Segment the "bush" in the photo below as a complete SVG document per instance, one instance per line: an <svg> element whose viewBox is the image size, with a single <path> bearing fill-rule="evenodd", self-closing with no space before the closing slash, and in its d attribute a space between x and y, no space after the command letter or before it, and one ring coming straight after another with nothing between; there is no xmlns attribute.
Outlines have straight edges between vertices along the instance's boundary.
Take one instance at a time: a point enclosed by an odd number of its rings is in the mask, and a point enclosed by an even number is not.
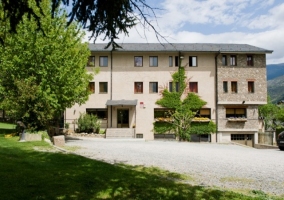
<svg viewBox="0 0 284 200"><path fill-rule="evenodd" d="M100 122L97 117L98 116L90 114L82 113L84 114L80 114L80 116L77 122L78 126L79 132L83 132L90 133L95 132L100 129Z"/></svg>

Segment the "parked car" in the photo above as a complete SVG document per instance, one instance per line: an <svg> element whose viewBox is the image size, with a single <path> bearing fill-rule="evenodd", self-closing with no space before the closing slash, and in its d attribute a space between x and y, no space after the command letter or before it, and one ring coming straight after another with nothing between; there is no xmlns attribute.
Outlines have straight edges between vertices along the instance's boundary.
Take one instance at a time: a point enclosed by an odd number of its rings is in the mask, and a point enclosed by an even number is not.
<svg viewBox="0 0 284 200"><path fill-rule="evenodd" d="M278 136L277 140L277 144L280 150L284 151L284 131L282 131Z"/></svg>

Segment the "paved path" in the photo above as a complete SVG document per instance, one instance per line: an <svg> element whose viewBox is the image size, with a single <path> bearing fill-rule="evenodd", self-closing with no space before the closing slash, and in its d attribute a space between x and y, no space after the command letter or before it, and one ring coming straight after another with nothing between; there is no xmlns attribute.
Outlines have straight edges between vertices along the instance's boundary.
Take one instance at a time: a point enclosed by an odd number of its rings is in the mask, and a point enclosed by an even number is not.
<svg viewBox="0 0 284 200"><path fill-rule="evenodd" d="M228 144L194 143L171 141L151 141L135 140L91 139L72 140L67 140L66 146L76 146L81 147L75 152L81 155L91 158L100 160L111 163L121 162L132 165L154 166L171 171L181 173L188 174L194 178L193 184L215 186L223 188L232 188L256 190L261 190L268 193L277 195L284 194L284 152L277 149L257 149Z"/></svg>

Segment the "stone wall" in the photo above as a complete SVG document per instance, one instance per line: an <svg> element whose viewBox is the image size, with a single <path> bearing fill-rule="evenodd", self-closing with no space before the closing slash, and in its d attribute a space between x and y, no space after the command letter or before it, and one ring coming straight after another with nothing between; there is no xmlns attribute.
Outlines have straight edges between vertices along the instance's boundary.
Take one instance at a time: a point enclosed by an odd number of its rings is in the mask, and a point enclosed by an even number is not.
<svg viewBox="0 0 284 200"><path fill-rule="evenodd" d="M219 55L217 60L218 64L218 102L231 101L236 102L240 102L244 101L249 102L261 102L265 103L267 99L267 92L266 69L266 58L264 54L258 55L253 55L253 66L247 66L247 55L245 54L236 55L237 61L237 66L230 66L229 64L231 54L227 55L228 66L222 66L222 55ZM237 81L237 85L238 89L237 93L231 93L231 81ZM248 81L253 81L254 85L255 93L248 93ZM224 94L223 87L223 81L228 81L228 92Z"/></svg>

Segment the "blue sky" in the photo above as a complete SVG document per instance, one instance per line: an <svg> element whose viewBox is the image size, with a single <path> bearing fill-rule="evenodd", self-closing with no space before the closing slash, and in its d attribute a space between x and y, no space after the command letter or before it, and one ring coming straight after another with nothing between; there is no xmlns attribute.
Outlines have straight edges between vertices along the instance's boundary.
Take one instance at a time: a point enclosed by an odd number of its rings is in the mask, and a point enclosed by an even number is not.
<svg viewBox="0 0 284 200"><path fill-rule="evenodd" d="M284 0L173 0L146 0L146 3L159 9L155 11L157 18L149 18L161 35L165 36L166 40L161 39L161 42L184 43L237 43L248 44L275 51L267 56L267 64L271 64L284 63ZM153 30L148 27L144 28L139 24L129 31L129 36L121 35L118 42L134 42L145 43L150 42L157 43L159 42L156 37ZM100 39L96 42L102 42Z"/></svg>

